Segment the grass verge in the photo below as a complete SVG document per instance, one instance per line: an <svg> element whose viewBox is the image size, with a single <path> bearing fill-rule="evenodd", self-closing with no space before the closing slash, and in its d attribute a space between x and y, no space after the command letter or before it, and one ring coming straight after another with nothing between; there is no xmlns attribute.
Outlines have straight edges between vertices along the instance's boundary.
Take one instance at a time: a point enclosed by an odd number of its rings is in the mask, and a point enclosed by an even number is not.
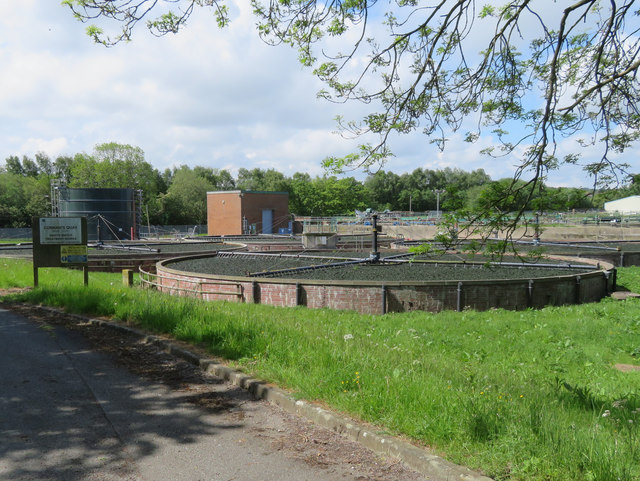
<svg viewBox="0 0 640 481"><path fill-rule="evenodd" d="M111 316L188 341L205 344L212 354L225 358L243 370L292 390L299 397L320 401L379 426L381 430L405 435L435 449L449 460L477 469L497 480L550 480L605 481L640 480L640 371L622 372L613 367L617 364L640 365L640 301L633 299L622 302L606 299L599 303L529 311L447 312L436 314L421 312L370 316L347 312L226 303L209 303L123 287L117 274L90 273L90 287L82 287L82 272L41 268L39 288L11 297L16 300L58 306L77 313ZM30 262L0 259L0 288L25 286L31 283L32 270ZM640 293L640 267L619 269L619 284Z"/></svg>

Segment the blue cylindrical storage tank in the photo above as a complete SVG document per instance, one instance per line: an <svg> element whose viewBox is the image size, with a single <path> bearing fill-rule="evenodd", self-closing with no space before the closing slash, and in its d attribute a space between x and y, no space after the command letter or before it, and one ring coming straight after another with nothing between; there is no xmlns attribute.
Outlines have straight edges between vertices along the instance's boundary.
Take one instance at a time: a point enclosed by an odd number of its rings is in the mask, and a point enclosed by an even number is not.
<svg viewBox="0 0 640 481"><path fill-rule="evenodd" d="M88 239L93 241L102 240L130 239L136 235L136 190L128 188L59 188L59 215L65 217L87 217Z"/></svg>

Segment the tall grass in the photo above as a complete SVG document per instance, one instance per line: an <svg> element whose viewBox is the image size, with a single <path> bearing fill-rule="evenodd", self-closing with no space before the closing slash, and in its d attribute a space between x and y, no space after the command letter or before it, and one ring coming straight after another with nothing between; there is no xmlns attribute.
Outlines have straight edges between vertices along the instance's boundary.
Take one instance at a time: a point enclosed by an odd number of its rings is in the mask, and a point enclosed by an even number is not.
<svg viewBox="0 0 640 481"><path fill-rule="evenodd" d="M205 302L120 287L118 275L91 275L89 288L82 287L82 274L58 270L41 274L41 287L14 298L55 305L91 315L107 315L208 346L210 352L253 374L291 389L297 396L320 401L377 425L384 431L400 433L431 446L451 460L480 470L499 480L640 480L640 372L618 372L614 364L640 364L640 302L605 300L599 303L519 312L497 311L429 314L424 312L371 316L335 311ZM0 285L22 283L31 266L13 265L0 274ZM619 270L619 283L640 291L640 267Z"/></svg>

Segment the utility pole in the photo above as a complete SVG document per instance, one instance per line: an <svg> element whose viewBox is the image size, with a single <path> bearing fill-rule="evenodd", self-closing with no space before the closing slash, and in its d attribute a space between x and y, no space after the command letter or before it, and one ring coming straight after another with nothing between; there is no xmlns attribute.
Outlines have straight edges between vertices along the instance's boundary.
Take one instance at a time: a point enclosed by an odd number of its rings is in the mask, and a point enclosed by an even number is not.
<svg viewBox="0 0 640 481"><path fill-rule="evenodd" d="M445 192L441 189L435 189L434 192L436 193L437 199L437 204L436 217L439 218L440 218L440 194Z"/></svg>

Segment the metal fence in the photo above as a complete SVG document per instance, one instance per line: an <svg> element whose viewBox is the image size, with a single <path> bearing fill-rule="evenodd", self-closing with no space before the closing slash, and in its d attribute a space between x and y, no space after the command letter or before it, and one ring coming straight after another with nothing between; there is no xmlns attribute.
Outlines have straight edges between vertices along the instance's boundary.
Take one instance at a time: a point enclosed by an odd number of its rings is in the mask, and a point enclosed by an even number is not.
<svg viewBox="0 0 640 481"><path fill-rule="evenodd" d="M143 239L150 238L185 237L190 236L205 235L208 233L206 224L204 225L172 225L162 226L150 225L152 226L143 225L139 226L138 233L139 238Z"/></svg>
<svg viewBox="0 0 640 481"><path fill-rule="evenodd" d="M154 288L160 290L176 291L185 295L203 299L205 295L217 295L232 296L240 298L243 296L241 283L233 282L227 282L219 280L206 281L200 279L197 281L190 280L186 281L182 278L165 275L149 272L139 268L139 277L142 288ZM205 286L219 286L226 285L234 286L238 288L237 292L205 289ZM196 288L180 286L180 282L198 286ZM161 280L169 280L176 285L164 285Z"/></svg>
<svg viewBox="0 0 640 481"><path fill-rule="evenodd" d="M203 225L178 225L158 226L154 225L148 226L139 226L138 234L141 239L154 238L171 238L193 236L207 234L207 224ZM31 239L32 235L32 228L0 228L0 239L5 239L9 240L14 239L18 240L23 239Z"/></svg>
<svg viewBox="0 0 640 481"><path fill-rule="evenodd" d="M17 239L15 240L27 239L31 240L32 234L32 228L0 228L0 239Z"/></svg>

